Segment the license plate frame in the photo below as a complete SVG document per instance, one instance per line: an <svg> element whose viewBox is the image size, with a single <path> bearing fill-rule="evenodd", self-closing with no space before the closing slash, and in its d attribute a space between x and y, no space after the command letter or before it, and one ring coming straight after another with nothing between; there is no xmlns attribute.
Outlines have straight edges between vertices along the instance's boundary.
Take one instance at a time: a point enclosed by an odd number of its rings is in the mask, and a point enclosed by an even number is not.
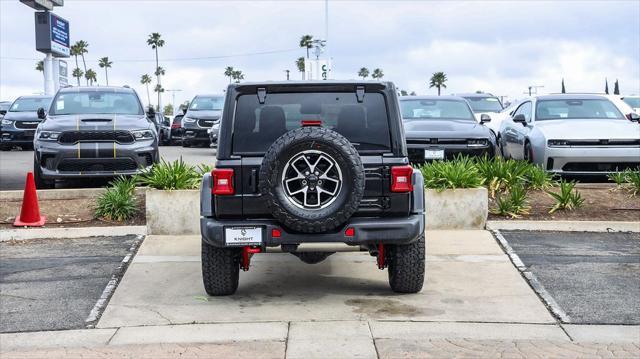
<svg viewBox="0 0 640 359"><path fill-rule="evenodd" d="M263 234L262 231L263 228L259 226L229 226L224 228L224 233L225 245L230 246L262 245Z"/></svg>
<svg viewBox="0 0 640 359"><path fill-rule="evenodd" d="M444 149L425 149L424 156L426 161L427 160L441 160L445 158L445 156Z"/></svg>

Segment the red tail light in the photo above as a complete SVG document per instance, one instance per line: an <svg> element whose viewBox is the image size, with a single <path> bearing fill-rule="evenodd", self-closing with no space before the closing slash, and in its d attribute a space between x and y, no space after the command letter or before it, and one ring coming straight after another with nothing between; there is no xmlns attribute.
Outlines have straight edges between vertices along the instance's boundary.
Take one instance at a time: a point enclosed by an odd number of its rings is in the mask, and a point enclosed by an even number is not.
<svg viewBox="0 0 640 359"><path fill-rule="evenodd" d="M322 126L322 120L302 120L301 123L303 127L310 126Z"/></svg>
<svg viewBox="0 0 640 359"><path fill-rule="evenodd" d="M391 168L391 192L411 192L413 189L412 180L413 168L408 165L406 166L395 166Z"/></svg>
<svg viewBox="0 0 640 359"><path fill-rule="evenodd" d="M217 195L232 195L235 193L233 185L234 169L215 169L211 172L213 180L212 194Z"/></svg>

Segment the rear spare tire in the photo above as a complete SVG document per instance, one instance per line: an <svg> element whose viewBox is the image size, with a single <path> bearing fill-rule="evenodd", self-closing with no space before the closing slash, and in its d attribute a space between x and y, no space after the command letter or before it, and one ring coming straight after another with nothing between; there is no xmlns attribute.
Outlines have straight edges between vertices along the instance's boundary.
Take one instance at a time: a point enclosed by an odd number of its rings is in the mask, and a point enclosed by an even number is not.
<svg viewBox="0 0 640 359"><path fill-rule="evenodd" d="M296 231L311 233L316 233L331 230L345 223L358 208L364 192L365 182L364 169L358 152L345 137L327 128L317 127L304 127L287 132L277 139L267 150L260 169L259 179L259 187L266 204L275 218L285 226Z"/></svg>

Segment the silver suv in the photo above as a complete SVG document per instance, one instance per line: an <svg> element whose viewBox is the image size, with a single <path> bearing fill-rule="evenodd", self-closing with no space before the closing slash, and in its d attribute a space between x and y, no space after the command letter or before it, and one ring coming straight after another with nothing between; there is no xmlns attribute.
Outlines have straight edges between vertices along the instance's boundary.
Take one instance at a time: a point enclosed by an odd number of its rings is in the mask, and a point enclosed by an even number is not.
<svg viewBox="0 0 640 359"><path fill-rule="evenodd" d="M156 114L152 111L146 114L135 91L126 87L101 87L64 88L59 90L52 102L48 113L42 108L38 110L38 117L43 120L36 130L34 141L34 175L37 188L54 188L56 179L98 177L109 177L135 174L159 161L157 131L151 119Z"/></svg>

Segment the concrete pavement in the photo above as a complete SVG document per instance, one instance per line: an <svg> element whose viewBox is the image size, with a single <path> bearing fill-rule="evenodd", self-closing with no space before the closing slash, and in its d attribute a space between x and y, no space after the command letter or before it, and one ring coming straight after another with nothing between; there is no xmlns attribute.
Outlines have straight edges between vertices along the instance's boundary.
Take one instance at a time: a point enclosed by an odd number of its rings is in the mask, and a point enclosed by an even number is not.
<svg viewBox="0 0 640 359"><path fill-rule="evenodd" d="M389 290L385 271L376 270L373 258L366 254L352 253L335 254L319 265L307 265L290 255L254 255L251 271L241 274L240 290L234 296L219 298L207 297L202 288L199 257L199 238L195 236L150 236L146 238L97 325L99 329L71 331L0 334L1 356L30 358L43 357L167 357L328 358L463 357L640 357L640 326L563 325L555 320L487 231L428 231L427 236L427 282L423 291L413 295L396 295Z"/></svg>
<svg viewBox="0 0 640 359"><path fill-rule="evenodd" d="M200 263L200 238L196 236L150 236L146 238L100 320L97 327L104 328L128 326L197 323L330 320L369 320L457 321L520 323L555 323L553 318L487 231L427 231L427 247L428 259L425 289L420 293L412 295L398 295L390 291L387 280L387 272L376 269L374 259L366 253L337 253L318 265L309 265L288 254L258 254L253 257L251 271L241 274L239 290L236 295L225 297L207 297L202 286Z"/></svg>

